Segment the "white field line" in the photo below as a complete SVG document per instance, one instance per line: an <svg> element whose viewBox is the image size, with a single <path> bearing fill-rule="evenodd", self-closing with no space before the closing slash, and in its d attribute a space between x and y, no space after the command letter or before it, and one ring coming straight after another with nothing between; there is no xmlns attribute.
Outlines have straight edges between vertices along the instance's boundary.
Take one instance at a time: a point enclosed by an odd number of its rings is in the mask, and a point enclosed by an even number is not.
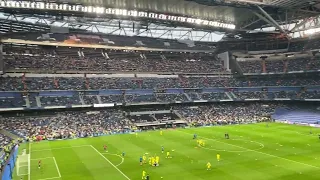
<svg viewBox="0 0 320 180"><path fill-rule="evenodd" d="M54 161L56 167L59 175L60 178L61 176L61 174L57 163L55 157L52 157Z"/></svg>
<svg viewBox="0 0 320 180"><path fill-rule="evenodd" d="M120 173L128 180L130 180L130 178L126 175L116 166L109 160L100 152L94 147L91 145L90 145L92 148L93 149L103 158L111 165Z"/></svg>
<svg viewBox="0 0 320 180"><path fill-rule="evenodd" d="M303 165L315 168L320 169L320 167L315 166L308 164L292 160L281 157L274 155L258 151L254 150L239 146L235 145L220 141L214 139L208 138L201 136L204 140L205 139L218 142L221 143L227 144L232 146L240 148L245 149L248 151L250 151L266 155L268 156L277 158L292 162ZM183 131L178 130L179 132L187 134L193 135L192 133L188 133Z"/></svg>
<svg viewBox="0 0 320 180"><path fill-rule="evenodd" d="M28 180L31 180L31 142L29 142L29 147L28 162Z"/></svg>
<svg viewBox="0 0 320 180"><path fill-rule="evenodd" d="M44 180L57 179L62 177L54 177L50 178L38 179L39 180Z"/></svg>
<svg viewBox="0 0 320 180"><path fill-rule="evenodd" d="M42 149L36 150L31 151L33 152L45 151L54 150L64 149L73 148L84 147L88 147L91 145L82 145L78 146L69 146L57 148Z"/></svg>
<svg viewBox="0 0 320 180"><path fill-rule="evenodd" d="M54 157L50 156L52 157L47 157L34 159L29 159L32 161L40 160L47 159L52 159Z"/></svg>
<svg viewBox="0 0 320 180"><path fill-rule="evenodd" d="M21 177L19 176L25 176L29 174L20 174L17 176Z"/></svg>
<svg viewBox="0 0 320 180"><path fill-rule="evenodd" d="M109 153L101 153L104 154L116 156L122 159L120 163L114 166L118 166L117 167L121 165L122 163L123 165L124 159L121 155Z"/></svg>
<svg viewBox="0 0 320 180"><path fill-rule="evenodd" d="M28 167L28 165L22 165L24 166L19 166L20 168L24 167Z"/></svg>
<svg viewBox="0 0 320 180"><path fill-rule="evenodd" d="M17 166L16 171L18 172L16 172L19 177L19 167L20 169L19 161L19 157L18 155L16 164Z"/></svg>

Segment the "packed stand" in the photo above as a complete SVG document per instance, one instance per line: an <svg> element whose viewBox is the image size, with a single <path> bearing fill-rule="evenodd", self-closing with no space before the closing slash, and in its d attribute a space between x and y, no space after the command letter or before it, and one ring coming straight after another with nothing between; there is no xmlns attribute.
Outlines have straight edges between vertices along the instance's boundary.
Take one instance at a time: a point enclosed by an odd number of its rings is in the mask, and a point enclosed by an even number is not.
<svg viewBox="0 0 320 180"><path fill-rule="evenodd" d="M310 91L302 92L300 96L302 97L300 98L311 99L320 99L320 91L318 90L313 90L315 91Z"/></svg>
<svg viewBox="0 0 320 180"><path fill-rule="evenodd" d="M58 113L53 116L33 117L3 117L0 121L3 128L21 137L27 138L31 138L35 140L41 136L42 139L60 139L76 137L98 136L106 134L119 133L129 132L131 128L132 123L124 118L121 111L111 110L100 112L99 111L83 112L62 112Z"/></svg>
<svg viewBox="0 0 320 180"><path fill-rule="evenodd" d="M241 68L244 73L261 73L263 72L262 67L261 61L238 61L238 65L239 64Z"/></svg>
<svg viewBox="0 0 320 180"><path fill-rule="evenodd" d="M214 101L222 100L231 99L225 94L227 93L222 92L224 93L220 92L214 92L212 93L201 93L201 95L200 93L201 99L206 100L216 100Z"/></svg>
<svg viewBox="0 0 320 180"><path fill-rule="evenodd" d="M80 101L80 99L78 93L76 93L72 96L68 97L67 96L63 97L44 97L46 96L40 97L41 105L42 107L51 106L66 106L79 105L83 104Z"/></svg>
<svg viewBox="0 0 320 180"><path fill-rule="evenodd" d="M3 148L11 143L11 138L0 133L0 150L5 149Z"/></svg>
<svg viewBox="0 0 320 180"><path fill-rule="evenodd" d="M140 51L118 50L90 50L79 48L63 48L59 47L55 49L18 49L15 51L5 48L6 53L4 57L6 66L10 70L29 70L49 72L64 71L84 71L135 72L167 72L202 73L225 72L222 61L216 59L214 54L208 53L192 53L170 52L154 52Z"/></svg>
<svg viewBox="0 0 320 180"><path fill-rule="evenodd" d="M0 175L3 170L4 166L6 165L6 161L9 157L11 152L11 150L14 144L12 143L12 139L9 137L5 135L0 133L0 156L1 154L0 161ZM0 128L1 130L1 126L0 124Z"/></svg>
<svg viewBox="0 0 320 180"><path fill-rule="evenodd" d="M158 102L170 102L181 101L183 102L188 101L187 97L183 94L173 94L163 93L160 93L156 94L157 103Z"/></svg>
<svg viewBox="0 0 320 180"><path fill-rule="evenodd" d="M4 77L0 78L0 82L4 82L0 85L1 91L12 91L35 90L91 90L114 89L154 89L177 88L199 88L222 87L246 87L269 86L309 86L320 85L320 75L310 76L303 76L291 75L289 76L274 76L252 77L237 78L225 77L190 77L168 78L101 78L91 78L79 77L75 78L57 77L56 78L50 77L43 78L37 77L20 77L21 82L17 84L18 78Z"/></svg>
<svg viewBox="0 0 320 180"><path fill-rule="evenodd" d="M14 98L1 98L0 96L0 108L6 108L10 107L13 108L17 108L26 107L26 103L24 98L22 97L16 98L18 97Z"/></svg>
<svg viewBox="0 0 320 180"><path fill-rule="evenodd" d="M320 69L320 63L319 59L320 57L313 57L309 58L294 59L286 60L268 60L264 61L265 65L265 72L263 66L263 61L259 60L251 61L238 61L239 64L241 68L244 73L282 73L296 71L315 71Z"/></svg>
<svg viewBox="0 0 320 180"><path fill-rule="evenodd" d="M236 99L244 100L247 99L266 99L267 93L268 92L257 91L255 92L235 92L234 94L236 95Z"/></svg>
<svg viewBox="0 0 320 180"><path fill-rule="evenodd" d="M267 117L273 113L276 107L284 106L280 104L267 104L257 103L247 104L243 103L239 104L234 104L226 103L224 104L218 104L207 106L181 106L177 108L178 111L190 125L191 124L195 126L215 125L232 124L236 124L248 122L252 122L263 121L267 119Z"/></svg>
<svg viewBox="0 0 320 180"><path fill-rule="evenodd" d="M175 88L192 88L227 87L242 87L265 86L289 86L320 85L320 81L319 76L313 78L307 77L302 77L300 78L295 76L287 77L278 77L274 76L274 77L259 78L243 79L212 77L214 78L202 77L174 78L140 78L137 80L134 78L94 78L82 79L82 81L74 81L74 77L68 80L65 77L65 84L60 84L61 90L69 90L73 88L76 90L80 87L79 84L83 84L87 79L87 81L89 88L94 90L99 89L152 89Z"/></svg>

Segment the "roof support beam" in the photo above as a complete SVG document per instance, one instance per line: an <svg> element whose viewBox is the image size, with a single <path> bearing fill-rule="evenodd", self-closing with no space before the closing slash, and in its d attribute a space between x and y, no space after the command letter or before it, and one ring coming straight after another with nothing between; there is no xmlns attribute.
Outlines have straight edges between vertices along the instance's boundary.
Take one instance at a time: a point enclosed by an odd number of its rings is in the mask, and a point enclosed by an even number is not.
<svg viewBox="0 0 320 180"><path fill-rule="evenodd" d="M258 9L262 12L271 23L272 24L277 28L283 33L287 35L287 32L282 29L284 28L281 28L277 22L265 11L259 6L257 4Z"/></svg>
<svg viewBox="0 0 320 180"><path fill-rule="evenodd" d="M266 22L271 25L273 25L273 23L269 20L260 14L254 11L252 12L262 20Z"/></svg>
<svg viewBox="0 0 320 180"><path fill-rule="evenodd" d="M247 24L240 28L240 29L244 29L248 27L249 26L250 26L260 21L262 19L260 18Z"/></svg>
<svg viewBox="0 0 320 180"><path fill-rule="evenodd" d="M311 21L309 20L315 19L313 18L307 18L298 24L295 24L297 25L290 30L291 32L295 32L295 30L296 30L303 26L307 23Z"/></svg>

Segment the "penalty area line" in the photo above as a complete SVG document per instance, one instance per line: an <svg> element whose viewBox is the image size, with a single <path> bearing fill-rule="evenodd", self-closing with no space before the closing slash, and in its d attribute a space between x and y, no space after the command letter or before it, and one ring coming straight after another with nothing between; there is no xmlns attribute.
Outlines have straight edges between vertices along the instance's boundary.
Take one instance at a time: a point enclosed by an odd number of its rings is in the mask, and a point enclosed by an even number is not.
<svg viewBox="0 0 320 180"><path fill-rule="evenodd" d="M228 144L228 145L233 146L239 148L245 149L245 150L258 153L263 154L267 156L273 157L281 159L292 162L303 165L315 168L320 169L320 167L315 166L308 164L292 160L278 156L262 152L254 150L239 146L224 142L209 138L208 138L201 136L204 140L205 139L221 143ZM179 132L191 135L192 135L194 134L178 130Z"/></svg>
<svg viewBox="0 0 320 180"><path fill-rule="evenodd" d="M52 159L54 157L42 157L44 158L31 159L29 160L34 161L46 159Z"/></svg>
<svg viewBox="0 0 320 180"><path fill-rule="evenodd" d="M28 161L28 180L31 180L31 144L33 143L29 142L29 146Z"/></svg>
<svg viewBox="0 0 320 180"><path fill-rule="evenodd" d="M114 165L118 167L119 166L124 162L124 158L120 155L111 153L101 153L104 154L116 156L120 158L121 158L121 162L119 163L120 164Z"/></svg>
<svg viewBox="0 0 320 180"><path fill-rule="evenodd" d="M56 167L59 177L61 177L61 174L57 163L55 157L52 157Z"/></svg>
<svg viewBox="0 0 320 180"><path fill-rule="evenodd" d="M57 179L62 177L51 177L53 178L49 178L37 179L40 180L44 180Z"/></svg>
<svg viewBox="0 0 320 180"><path fill-rule="evenodd" d="M66 149L73 148L88 147L90 147L90 145L89 145L82 145L78 146L69 146L57 148L42 149L36 150L31 151L33 152L45 151L54 150Z"/></svg>
<svg viewBox="0 0 320 180"><path fill-rule="evenodd" d="M103 158L111 165L120 173L128 180L132 180L126 175L116 166L108 159L100 152L94 147L95 146L90 145L93 150L94 150Z"/></svg>

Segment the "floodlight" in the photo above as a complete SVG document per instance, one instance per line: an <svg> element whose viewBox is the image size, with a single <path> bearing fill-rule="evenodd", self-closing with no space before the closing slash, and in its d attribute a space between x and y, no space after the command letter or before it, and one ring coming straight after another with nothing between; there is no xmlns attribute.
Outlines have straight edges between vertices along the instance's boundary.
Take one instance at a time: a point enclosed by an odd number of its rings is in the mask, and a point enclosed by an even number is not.
<svg viewBox="0 0 320 180"><path fill-rule="evenodd" d="M92 6L90 6L87 8L87 12L91 13L92 11L93 13L93 9Z"/></svg>

